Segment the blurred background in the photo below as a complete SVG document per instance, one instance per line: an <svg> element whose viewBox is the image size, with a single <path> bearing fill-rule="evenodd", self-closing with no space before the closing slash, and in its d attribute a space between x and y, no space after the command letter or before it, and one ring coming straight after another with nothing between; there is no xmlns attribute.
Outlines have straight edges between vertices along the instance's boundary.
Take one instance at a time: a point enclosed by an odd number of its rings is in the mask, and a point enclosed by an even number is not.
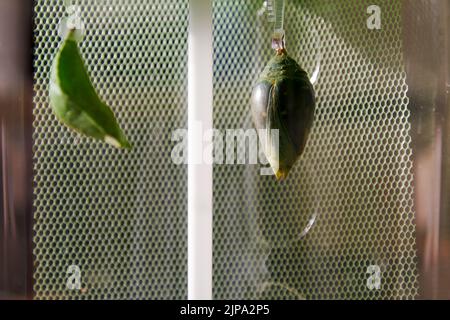
<svg viewBox="0 0 450 320"><path fill-rule="evenodd" d="M319 70L315 91L318 98L315 122L307 149L287 181L279 184L272 177L260 176L257 166L213 166L213 299L450 299L450 141L449 114L450 66L450 0L382 0L370 1L286 0L285 21L287 51L311 74ZM187 298L187 167L174 165L170 159L172 130L187 126L187 81L188 1L145 1L133 0L77 1L86 32L80 48L96 89L114 110L135 146L133 153L118 153L103 144L75 135L57 122L48 104L47 87L51 62L59 44L58 24L66 15L64 0L0 0L0 299L112 299L116 298L179 299ZM272 29L263 0L213 0L213 119L215 129L250 128L249 101L252 85L273 53L270 46ZM76 264L83 270L83 289L75 291L66 288L67 267ZM381 13L380 29L367 28L368 6L377 5ZM367 285L371 265L380 268L381 286L374 289Z"/></svg>

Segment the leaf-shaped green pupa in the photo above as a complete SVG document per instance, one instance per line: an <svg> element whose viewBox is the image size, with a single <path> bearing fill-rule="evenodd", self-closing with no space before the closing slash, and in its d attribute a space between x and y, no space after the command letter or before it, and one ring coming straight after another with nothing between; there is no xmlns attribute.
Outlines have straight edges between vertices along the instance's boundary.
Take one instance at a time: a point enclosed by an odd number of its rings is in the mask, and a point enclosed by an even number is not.
<svg viewBox="0 0 450 320"><path fill-rule="evenodd" d="M131 146L118 124L113 112L99 97L94 88L87 72L77 44L75 30L69 30L56 55L53 62L49 87L49 91L50 103L54 112L59 120L64 124L78 132L87 136L104 141L116 147L130 149Z"/></svg>
<svg viewBox="0 0 450 320"><path fill-rule="evenodd" d="M307 73L283 50L278 51L265 68L253 89L251 103L253 121L259 135L260 140L268 160L275 174L277 179L281 180L286 178L291 168L304 151L309 133L313 123L315 108L315 95L313 87L309 80ZM278 141L272 138L271 130L278 130Z"/></svg>

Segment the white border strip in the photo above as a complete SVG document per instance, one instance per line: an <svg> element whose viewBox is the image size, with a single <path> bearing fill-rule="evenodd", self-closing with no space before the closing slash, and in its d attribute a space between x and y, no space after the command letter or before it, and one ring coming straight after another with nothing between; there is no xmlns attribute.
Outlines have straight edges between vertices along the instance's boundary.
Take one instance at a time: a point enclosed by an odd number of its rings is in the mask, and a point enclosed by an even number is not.
<svg viewBox="0 0 450 320"><path fill-rule="evenodd" d="M202 133L196 130L201 122L204 131L212 129L213 123L213 59L212 0L189 0L190 12L189 16L188 67L188 299L195 300L212 300L212 294L212 165L202 162L203 148Z"/></svg>

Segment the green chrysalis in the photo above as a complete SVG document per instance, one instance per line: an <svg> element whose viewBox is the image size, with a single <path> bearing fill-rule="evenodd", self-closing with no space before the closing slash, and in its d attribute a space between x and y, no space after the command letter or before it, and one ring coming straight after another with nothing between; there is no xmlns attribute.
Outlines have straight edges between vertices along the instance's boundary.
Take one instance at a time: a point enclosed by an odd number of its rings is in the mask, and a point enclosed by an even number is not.
<svg viewBox="0 0 450 320"><path fill-rule="evenodd" d="M49 87L49 91L50 103L54 112L59 120L64 124L78 132L87 136L104 141L116 147L121 148L131 149L131 146L121 129L111 109L100 99L93 86L87 72L77 44L75 30L69 30L56 55L53 62Z"/></svg>
<svg viewBox="0 0 450 320"><path fill-rule="evenodd" d="M280 49L269 62L262 73L253 89L251 101L252 117L269 162L278 180L285 179L294 164L303 152L313 121L315 109L315 95L313 87L309 80L307 73L299 66L295 60L289 57L285 49ZM279 136L278 145L271 140L267 134L262 134L260 129L277 129ZM277 152L274 148L278 148L278 158L276 159L271 156Z"/></svg>

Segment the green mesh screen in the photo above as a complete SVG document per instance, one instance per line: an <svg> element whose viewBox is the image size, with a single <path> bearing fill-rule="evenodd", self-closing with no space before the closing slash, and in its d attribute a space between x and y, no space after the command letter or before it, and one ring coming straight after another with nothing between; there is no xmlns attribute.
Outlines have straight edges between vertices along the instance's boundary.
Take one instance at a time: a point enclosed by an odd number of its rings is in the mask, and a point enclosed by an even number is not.
<svg viewBox="0 0 450 320"><path fill-rule="evenodd" d="M78 0L71 3L81 6L81 14L86 30L81 49L94 84L99 93L112 108L134 147L131 152L120 151L99 142L79 137L58 123L48 104L48 85L51 62L59 44L58 27L62 18L66 16L63 0L37 0L35 4L35 17L34 180L34 212L35 297L39 299L84 299L142 298L151 299L185 299L187 295L187 176L185 167L173 165L170 157L172 129L186 127L187 81L187 53L188 1L170 0L143 1L139 0ZM68 290L66 284L69 276L67 272L70 265L78 265L82 274L82 290Z"/></svg>
<svg viewBox="0 0 450 320"><path fill-rule="evenodd" d="M259 175L259 166L235 166L215 165L214 170L213 294L216 299L274 298L291 299L312 298L331 299L407 299L416 297L418 289L416 264L410 128L406 79L402 54L402 36L401 1L287 0L285 24L288 52L311 74L320 59L320 74L315 87L318 100L315 122L305 153L285 182L276 182L273 177ZM251 128L249 103L252 86L273 52L270 48L271 25L264 16L257 16L264 1L213 0L214 49L214 128ZM381 30L370 30L366 27L367 7L375 3L381 7ZM367 273L369 266L379 266L381 284L379 289L368 288L367 281L374 273ZM306 233L302 231L309 225L313 227Z"/></svg>

